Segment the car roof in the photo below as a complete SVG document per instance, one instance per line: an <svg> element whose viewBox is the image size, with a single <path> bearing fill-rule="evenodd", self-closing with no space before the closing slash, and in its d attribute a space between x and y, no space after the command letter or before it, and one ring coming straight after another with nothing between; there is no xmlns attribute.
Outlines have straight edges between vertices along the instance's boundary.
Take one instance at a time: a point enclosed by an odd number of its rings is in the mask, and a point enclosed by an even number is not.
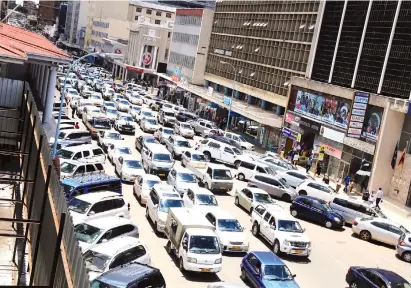
<svg viewBox="0 0 411 288"><path fill-rule="evenodd" d="M122 217L111 216L107 216L107 217L98 218L96 219L92 219L84 222L90 225L98 228L107 230L122 225L130 224L134 225L130 220Z"/></svg>
<svg viewBox="0 0 411 288"><path fill-rule="evenodd" d="M303 198L307 199L319 201L321 203L327 203L327 201L325 201L322 199L315 197L306 195L302 195L297 197L299 199L305 199Z"/></svg>
<svg viewBox="0 0 411 288"><path fill-rule="evenodd" d="M251 252L253 254L260 260L263 265L285 265L285 263L278 257L272 252L266 251L255 251Z"/></svg>
<svg viewBox="0 0 411 288"><path fill-rule="evenodd" d="M267 192L262 189L254 187L247 187L245 188L249 190L253 193L268 194Z"/></svg>
<svg viewBox="0 0 411 288"><path fill-rule="evenodd" d="M156 120L156 118L154 117L145 117L145 120Z"/></svg>
<svg viewBox="0 0 411 288"><path fill-rule="evenodd" d="M173 169L178 173L186 173L193 174L193 173L190 169L179 166L174 166Z"/></svg>
<svg viewBox="0 0 411 288"><path fill-rule="evenodd" d="M173 128L163 127L162 126L163 130L169 130L174 131L174 129Z"/></svg>
<svg viewBox="0 0 411 288"><path fill-rule="evenodd" d="M117 267L106 272L101 275L96 279L102 282L110 285L117 286L122 285L120 286L126 287L130 282L134 282L135 280L143 278L155 272L160 271L158 269L153 267L135 262L133 262L128 264Z"/></svg>
<svg viewBox="0 0 411 288"><path fill-rule="evenodd" d="M168 184L162 183L157 183L159 184L156 184L152 187L159 193L177 193L173 186Z"/></svg>
<svg viewBox="0 0 411 288"><path fill-rule="evenodd" d="M197 187L194 189L189 188L188 190L190 190L195 194L213 195L215 194L213 193L207 189L202 187Z"/></svg>
<svg viewBox="0 0 411 288"><path fill-rule="evenodd" d="M136 155L124 154L122 154L118 157L122 157L124 161L125 160L133 160L141 162L141 159L138 159Z"/></svg>
<svg viewBox="0 0 411 288"><path fill-rule="evenodd" d="M169 151L162 145L158 143L150 143L146 144L146 147L151 150L152 150L153 153L162 153L166 152L169 153Z"/></svg>
<svg viewBox="0 0 411 288"><path fill-rule="evenodd" d="M80 132L88 132L87 130L73 129L69 129L62 131L67 134L69 133Z"/></svg>
<svg viewBox="0 0 411 288"><path fill-rule="evenodd" d="M116 255L118 253L126 249L137 246L145 243L137 238L129 236L125 236L123 237L117 237L111 240L97 245L91 248L90 250L96 252L112 257Z"/></svg>
<svg viewBox="0 0 411 288"><path fill-rule="evenodd" d="M117 181L121 181L118 177L110 175L103 173L91 173L87 174L81 174L81 175L63 179L60 183L71 186L76 186L84 184L89 185L91 185L95 183L99 183L103 184L108 182Z"/></svg>
<svg viewBox="0 0 411 288"><path fill-rule="evenodd" d="M87 149L100 149L100 147L94 144L84 144L82 145L66 147L64 147L60 150L65 150L73 152L81 151Z"/></svg>
<svg viewBox="0 0 411 288"><path fill-rule="evenodd" d="M169 112L174 113L174 110L172 108L168 108L163 106L164 107L160 109L163 110L165 112Z"/></svg>
<svg viewBox="0 0 411 288"><path fill-rule="evenodd" d="M231 169L222 164L210 163L209 161L207 164L207 167L214 169L219 169L230 170L231 172Z"/></svg>
<svg viewBox="0 0 411 288"><path fill-rule="evenodd" d="M211 207L205 210L207 211L204 212L213 214L217 219L236 219L234 216L225 210L217 206L218 207Z"/></svg>
<svg viewBox="0 0 411 288"><path fill-rule="evenodd" d="M103 199L107 198L116 197L121 197L123 196L118 193L109 191L100 191L102 192L89 193L81 195L74 197L75 198L89 203L93 203L98 202Z"/></svg>
<svg viewBox="0 0 411 288"><path fill-rule="evenodd" d="M149 174L144 174L141 176L143 179L144 180L158 180L162 181L161 180L157 175Z"/></svg>

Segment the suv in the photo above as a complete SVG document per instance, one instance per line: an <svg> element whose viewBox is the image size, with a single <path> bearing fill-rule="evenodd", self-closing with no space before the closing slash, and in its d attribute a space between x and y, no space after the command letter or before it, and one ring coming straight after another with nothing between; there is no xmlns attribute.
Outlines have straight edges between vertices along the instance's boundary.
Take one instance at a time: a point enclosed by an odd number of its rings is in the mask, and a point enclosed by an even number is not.
<svg viewBox="0 0 411 288"><path fill-rule="evenodd" d="M297 197L297 194L293 188L288 185L286 181L279 177L266 174L254 174L250 179L248 183L248 187L256 187L262 189L272 196L280 199L286 202L289 202L293 200Z"/></svg>
<svg viewBox="0 0 411 288"><path fill-rule="evenodd" d="M232 165L236 162L236 157L243 155L241 151L235 147L212 139L206 139L201 141L199 146L197 150L203 153L207 161L215 160L221 162Z"/></svg>
<svg viewBox="0 0 411 288"><path fill-rule="evenodd" d="M121 266L110 270L101 275L91 282L90 288L118 287L132 288L145 288L149 287L156 288L166 288L166 284L164 279L159 269L150 266L132 262L132 263Z"/></svg>
<svg viewBox="0 0 411 288"><path fill-rule="evenodd" d="M271 170L269 166L260 162L255 161L251 160L243 160L238 164L237 169L238 171L237 176L238 180L242 181L251 179L256 173L267 174L269 174L274 175L274 171Z"/></svg>
<svg viewBox="0 0 411 288"><path fill-rule="evenodd" d="M162 124L162 125L166 127L167 126L173 127L175 120L176 120L174 111L171 109L166 109L162 108L158 114L158 122Z"/></svg>
<svg viewBox="0 0 411 288"><path fill-rule="evenodd" d="M63 162L60 166L60 177L63 178L70 177L74 176L78 174L82 174L92 172L101 171L99 172L104 172L103 162L85 163L71 160Z"/></svg>
<svg viewBox="0 0 411 288"><path fill-rule="evenodd" d="M181 136L176 135L172 135L167 139L165 141L166 147L170 152L174 160L175 159L181 159L182 154L186 151L191 149L192 148L188 140Z"/></svg>
<svg viewBox="0 0 411 288"><path fill-rule="evenodd" d="M143 167L148 174L156 174L161 177L166 177L173 166L174 162L169 152L165 147L160 144L146 144L141 155Z"/></svg>
<svg viewBox="0 0 411 288"><path fill-rule="evenodd" d="M100 218L107 216L116 216L120 217L129 218L130 214L130 204L126 203L122 195L115 192L105 191L103 192L91 193L78 196L70 200L68 204L68 209L73 220L73 224L75 225L83 221Z"/></svg>
<svg viewBox="0 0 411 288"><path fill-rule="evenodd" d="M91 144L91 135L89 131L82 130L76 129L69 129L60 132L57 143L61 145L63 147L69 144L77 143L86 144ZM54 137L50 137L49 142L49 144L54 144L55 139Z"/></svg>
<svg viewBox="0 0 411 288"><path fill-rule="evenodd" d="M246 141L243 137L243 136L228 132L227 132L223 135L226 137L232 139L238 143L244 150L249 150L253 151L255 150L255 146L252 144Z"/></svg>
<svg viewBox="0 0 411 288"><path fill-rule="evenodd" d="M75 160L81 162L88 162L86 163L96 162L105 163L106 157L102 149L94 144L87 144L83 145L69 147L65 147L58 151L57 154L60 159L60 164L68 160Z"/></svg>
<svg viewBox="0 0 411 288"><path fill-rule="evenodd" d="M406 234L404 233L399 239L398 243L396 247L397 254L405 261L409 263L411 263L411 235L410 233Z"/></svg>

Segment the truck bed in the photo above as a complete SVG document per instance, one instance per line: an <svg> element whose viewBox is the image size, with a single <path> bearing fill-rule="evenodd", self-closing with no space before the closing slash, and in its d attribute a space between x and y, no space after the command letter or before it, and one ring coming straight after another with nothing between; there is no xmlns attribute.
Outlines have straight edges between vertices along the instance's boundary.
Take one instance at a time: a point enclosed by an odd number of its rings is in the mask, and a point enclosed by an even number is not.
<svg viewBox="0 0 411 288"><path fill-rule="evenodd" d="M186 168L192 171L198 179L202 180L205 174L206 174L207 168L201 168L203 169L193 167L189 165L186 165Z"/></svg>

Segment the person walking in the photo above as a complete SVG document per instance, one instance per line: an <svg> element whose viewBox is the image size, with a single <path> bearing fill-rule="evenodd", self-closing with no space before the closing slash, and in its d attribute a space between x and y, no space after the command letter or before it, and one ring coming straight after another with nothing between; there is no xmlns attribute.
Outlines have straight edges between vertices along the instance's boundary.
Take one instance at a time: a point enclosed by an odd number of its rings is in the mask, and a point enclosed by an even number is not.
<svg viewBox="0 0 411 288"><path fill-rule="evenodd" d="M350 175L347 175L344 180L345 186L343 190L345 193L348 193L348 187L352 179L351 179Z"/></svg>
<svg viewBox="0 0 411 288"><path fill-rule="evenodd" d="M312 164L312 157L309 157L306 164L306 173L308 173L311 168Z"/></svg>
<svg viewBox="0 0 411 288"><path fill-rule="evenodd" d="M383 192L381 188L379 188L376 194L376 207L380 209L380 208L379 204L383 202L382 197L383 199Z"/></svg>
<svg viewBox="0 0 411 288"><path fill-rule="evenodd" d="M297 166L297 165L299 158L299 154L296 150L296 152L293 157L293 165L296 166Z"/></svg>
<svg viewBox="0 0 411 288"><path fill-rule="evenodd" d="M74 104L74 107L72 109L72 119L76 118L75 117L76 110L76 106Z"/></svg>
<svg viewBox="0 0 411 288"><path fill-rule="evenodd" d="M80 129L79 123L77 122L76 122L74 127L76 128L74 129Z"/></svg>

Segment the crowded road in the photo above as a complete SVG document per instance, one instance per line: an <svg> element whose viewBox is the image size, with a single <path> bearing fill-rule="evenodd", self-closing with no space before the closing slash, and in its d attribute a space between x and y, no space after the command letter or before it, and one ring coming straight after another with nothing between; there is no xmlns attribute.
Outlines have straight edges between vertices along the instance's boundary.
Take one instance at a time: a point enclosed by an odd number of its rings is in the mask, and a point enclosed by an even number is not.
<svg viewBox="0 0 411 288"><path fill-rule="evenodd" d="M396 258L395 248L383 244L363 241L352 235L351 228L346 226L342 231L330 230L318 225L303 220L299 220L311 240L312 246L312 253L308 260L298 257L282 256L292 273L297 275L296 280L301 287L310 288L327 287L347 287L345 276L350 266L362 266L383 268L394 271L408 280L411 280L411 265ZM223 254L223 270L216 275L204 274L181 273L176 263L165 250L166 238L156 236L152 226L145 217L145 208L141 206L133 195L133 185L125 183L123 187L123 193L126 199L131 205L131 220L138 225L141 239L146 243L150 250L152 265L160 269L166 281L168 287L179 287L184 284L188 287L207 287L207 283L221 281L237 283L242 283L240 277L240 264L243 254ZM249 214L235 205L233 196L236 189L241 189L248 184L235 179L232 192L216 195L219 206L237 218L246 230L250 247L249 251L261 250L266 251L272 250L264 240L258 239L251 234L251 226ZM124 142L131 148L137 160L141 160L140 154L135 147L135 138L144 134L137 125L135 135L124 135ZM115 175L113 164L106 160L104 167L107 174ZM192 145L202 139L196 136L190 141ZM288 211L290 203L278 202ZM176 161L175 165L181 166L180 161Z"/></svg>

